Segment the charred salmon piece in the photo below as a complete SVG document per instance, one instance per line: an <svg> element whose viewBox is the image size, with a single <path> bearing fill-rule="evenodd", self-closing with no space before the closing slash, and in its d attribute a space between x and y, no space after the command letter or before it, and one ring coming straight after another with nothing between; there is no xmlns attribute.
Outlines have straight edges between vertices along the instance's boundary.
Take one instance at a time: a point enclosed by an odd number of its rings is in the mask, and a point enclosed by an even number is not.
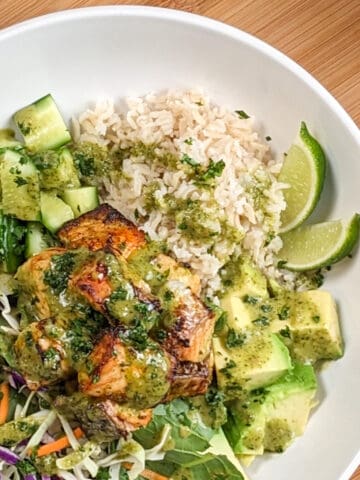
<svg viewBox="0 0 360 480"><path fill-rule="evenodd" d="M55 408L69 419L79 422L89 439L93 439L99 442L107 442L113 440L117 440L121 435L125 438L132 432L139 428L147 426L152 417L152 409L147 409L139 410L120 405L110 400L105 400L92 398L78 392L68 396L58 396L54 403Z"/></svg>
<svg viewBox="0 0 360 480"><path fill-rule="evenodd" d="M159 345L147 338L143 339L146 343L137 349L134 345L129 345L129 338L135 338L138 333L135 329L128 331L115 330L107 333L101 338L88 358L93 368L90 374L84 369L78 372L78 378L80 391L89 396L96 397L107 397L122 402L126 402L130 407L148 408L157 404L166 396L170 386L169 377L171 365L171 358ZM121 339L127 337L127 340Z"/></svg>
<svg viewBox="0 0 360 480"><path fill-rule="evenodd" d="M167 272L168 274L167 281L178 281L182 283L186 287L190 288L193 294L199 296L201 291L201 286L200 279L197 275L192 273L189 269L184 267L172 258L164 254L160 254L156 257L155 262L160 271L164 273Z"/></svg>
<svg viewBox="0 0 360 480"><path fill-rule="evenodd" d="M207 359L202 362L197 363L191 362L176 362L172 371L171 382L171 387L166 397L165 401L170 401L178 397L187 397L205 394L212 380L213 364L212 354Z"/></svg>
<svg viewBox="0 0 360 480"><path fill-rule="evenodd" d="M37 391L40 387L58 383L70 377L74 372L71 366L61 338L65 332L60 328L55 325L52 319L48 319L32 323L22 330L15 341L14 348L16 359L16 366L19 372L24 378L29 389ZM52 332L51 337L47 332Z"/></svg>
<svg viewBox="0 0 360 480"><path fill-rule="evenodd" d="M106 302L112 294L113 290L109 273L109 268L105 261L98 258L90 258L90 256L88 261L84 263L74 272L69 281L69 286L70 290L79 294L86 299L92 308L104 314L107 314Z"/></svg>
<svg viewBox="0 0 360 480"><path fill-rule="evenodd" d="M131 322L133 318L139 317L141 306L146 307L147 319L156 318L156 313L160 308L160 303L157 298L152 295L149 286L144 282L137 279L131 280L127 279L123 274L123 270L127 268L126 264L121 265L124 261L110 254L105 254L105 252L99 251L93 254L74 271L69 282L69 287L71 291L85 298L91 307L106 316L112 325L125 324ZM150 312L154 313L151 318Z"/></svg>
<svg viewBox="0 0 360 480"><path fill-rule="evenodd" d="M67 252L64 248L53 247L45 250L33 256L20 266L16 274L16 279L19 285L19 298L18 305L21 310L24 309L33 320L39 320L49 318L51 315L50 307L51 301L49 287L44 282L44 274L49 269L53 255L61 255Z"/></svg>
<svg viewBox="0 0 360 480"><path fill-rule="evenodd" d="M102 204L95 209L80 216L76 219L68 222L59 230L57 235L62 243L69 249L76 249L81 247L85 247L92 251L104 249L122 257L127 258L131 252L145 245L146 241L144 232L140 231L133 223L128 220L119 212L107 204Z"/></svg>
<svg viewBox="0 0 360 480"><path fill-rule="evenodd" d="M207 358L211 350L211 343L215 322L215 315L199 298L186 289L176 300L176 302L171 313L172 323L167 327L165 337L161 345L176 358L181 361L194 362L202 362Z"/></svg>

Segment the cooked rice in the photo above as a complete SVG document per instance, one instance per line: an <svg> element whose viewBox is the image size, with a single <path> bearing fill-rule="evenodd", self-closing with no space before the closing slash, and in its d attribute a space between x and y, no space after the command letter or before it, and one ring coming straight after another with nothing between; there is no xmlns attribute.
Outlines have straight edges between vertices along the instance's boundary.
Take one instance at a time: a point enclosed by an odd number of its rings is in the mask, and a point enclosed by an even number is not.
<svg viewBox="0 0 360 480"><path fill-rule="evenodd" d="M282 189L287 186L277 181L282 161L272 158L268 145L261 140L258 133L253 128L253 118L240 118L238 114L213 104L201 90L184 91L171 91L164 94L150 94L142 98L131 98L127 100L128 112L117 111L112 100L99 101L93 109L86 110L78 119L73 121L75 141L87 141L100 143L114 149L125 149L139 143L157 145L156 153L160 155L169 152L181 159L186 154L204 169L208 167L211 159L215 162L223 161L225 166L221 176L215 178L213 188L203 188L190 181L186 168L170 169L160 163L151 161L143 155L131 155L123 160L121 175L114 175L103 180L106 192L103 198L142 228L153 240L165 240L177 259L188 264L201 277L205 295L213 295L220 287L219 271L234 253L249 252L257 264L272 277L279 275L275 266L275 256L283 244L277 234L280 226L280 215L285 206ZM211 236L200 238L190 238L181 230L173 212L169 214L161 208L166 194L178 200L200 200L202 209L206 214L206 225L198 224L199 228L209 232ZM224 217L230 226L235 227L242 239L236 242L224 227ZM152 187L152 199L159 207L149 212L146 206L146 197Z"/></svg>

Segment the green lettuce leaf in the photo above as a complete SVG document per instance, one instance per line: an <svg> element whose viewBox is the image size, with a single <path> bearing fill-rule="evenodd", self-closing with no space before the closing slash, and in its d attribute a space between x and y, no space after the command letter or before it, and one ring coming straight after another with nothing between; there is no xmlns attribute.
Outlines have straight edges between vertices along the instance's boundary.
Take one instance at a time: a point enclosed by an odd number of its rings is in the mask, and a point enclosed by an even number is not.
<svg viewBox="0 0 360 480"><path fill-rule="evenodd" d="M171 425L171 447L178 450L199 451L203 451L210 447L209 441L215 433L215 431L203 423L201 417L192 409L188 403L180 399L176 399L168 404L159 405L154 409L153 418L150 424L145 428L139 430L134 433L133 437L137 441L146 449L152 448L158 443L165 425Z"/></svg>

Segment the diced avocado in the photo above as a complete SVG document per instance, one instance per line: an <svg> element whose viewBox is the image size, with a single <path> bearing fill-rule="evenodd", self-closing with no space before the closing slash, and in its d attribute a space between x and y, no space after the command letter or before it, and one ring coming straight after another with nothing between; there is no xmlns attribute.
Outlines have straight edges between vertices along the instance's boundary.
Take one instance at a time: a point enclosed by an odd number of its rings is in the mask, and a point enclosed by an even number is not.
<svg viewBox="0 0 360 480"><path fill-rule="evenodd" d="M18 142L15 138L15 133L13 130L9 129L0 129L0 149L5 148L12 148L21 146L20 142Z"/></svg>
<svg viewBox="0 0 360 480"><path fill-rule="evenodd" d="M315 405L314 398L317 386L316 378L313 368L309 365L296 364L293 369L277 380L274 384L262 389L255 390L249 394L246 400L237 400L230 403L228 421L223 428L236 454L247 455L258 455L265 451L282 452L290 445L296 436L302 435L306 426L311 408Z"/></svg>
<svg viewBox="0 0 360 480"><path fill-rule="evenodd" d="M41 223L37 222L29 222L27 226L25 240L25 253L26 259L40 252L49 247L54 245L55 242L49 233Z"/></svg>
<svg viewBox="0 0 360 480"><path fill-rule="evenodd" d="M221 307L227 314L227 323L229 327L234 329L238 331L251 325L251 313L241 298L237 291L230 291L226 296L221 299L220 303Z"/></svg>
<svg viewBox="0 0 360 480"><path fill-rule="evenodd" d="M278 333L290 350L291 355L296 361L313 363L323 359L337 359L343 355L343 346L336 306L331 294L325 291L317 290L298 292L285 291L279 287L274 297L242 295L244 290L238 289L231 291L221 299L221 307L227 312L228 326L239 332L256 325L262 331L268 329L274 333Z"/></svg>
<svg viewBox="0 0 360 480"><path fill-rule="evenodd" d="M268 297L267 282L266 278L250 258L246 256L242 256L242 257L234 261L229 262L224 268L221 273L223 283L226 287L226 291L230 293L236 291L237 296L240 298L247 296L254 297Z"/></svg>
<svg viewBox="0 0 360 480"><path fill-rule="evenodd" d="M86 187L74 189L67 189L63 192L62 197L65 202L70 206L74 214L75 218L83 214L96 208L99 204L99 200L97 191L97 187L91 186L90 187Z"/></svg>
<svg viewBox="0 0 360 480"><path fill-rule="evenodd" d="M241 391L247 391L267 385L273 382L291 368L291 359L287 348L277 335L267 332L259 334L255 329L243 331L242 337L232 330L229 330L226 337L214 337L213 342L217 380L219 388L224 391L228 398L233 398L239 395Z"/></svg>
<svg viewBox="0 0 360 480"><path fill-rule="evenodd" d="M285 336L293 357L298 361L309 362L313 363L322 359L337 359L343 355L343 345L336 305L330 293L322 290L311 290L313 291L295 292L293 295L291 314L285 320L275 319L270 323L270 329L274 332L278 332Z"/></svg>
<svg viewBox="0 0 360 480"><path fill-rule="evenodd" d="M26 155L10 150L6 150L3 154L0 169L0 176L2 191L2 208L4 213L12 215L21 220L34 221L40 219L40 209L39 198L40 192L38 172L31 160Z"/></svg>
<svg viewBox="0 0 360 480"><path fill-rule="evenodd" d="M13 117L16 124L24 139L27 148L32 152L40 152L45 150L56 149L70 142L71 136L59 111L51 95L49 94L16 112Z"/></svg>
<svg viewBox="0 0 360 480"><path fill-rule="evenodd" d="M52 194L44 192L41 192L40 201L42 222L45 226L50 232L54 233L66 222L75 218L72 209L62 200L56 196Z"/></svg>
<svg viewBox="0 0 360 480"><path fill-rule="evenodd" d="M56 190L61 191L67 188L76 188L80 186L80 182L77 173L72 155L68 148L65 147L57 151L50 150L37 153L32 157L35 165L39 171L40 175L40 182L41 188L48 190L56 189Z"/></svg>

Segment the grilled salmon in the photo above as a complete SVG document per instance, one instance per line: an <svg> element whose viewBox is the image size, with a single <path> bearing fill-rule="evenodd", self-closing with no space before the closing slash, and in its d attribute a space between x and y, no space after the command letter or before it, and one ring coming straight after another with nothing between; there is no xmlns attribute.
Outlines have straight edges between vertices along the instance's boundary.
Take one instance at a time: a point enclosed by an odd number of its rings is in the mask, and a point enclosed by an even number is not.
<svg viewBox="0 0 360 480"><path fill-rule="evenodd" d="M69 249L75 249L84 247L92 251L104 249L125 258L133 251L146 244L145 234L119 212L105 202L95 209L80 216L76 219L68 222L59 230L57 234L61 242Z"/></svg>
<svg viewBox="0 0 360 480"><path fill-rule="evenodd" d="M16 274L16 279L19 286L19 293L18 306L27 319L28 322L37 320L46 319L51 316L51 305L53 296L48 286L44 282L44 274L50 268L51 260L54 255L61 255L65 253L67 249L57 247L47 249L36 255L31 257L23 264L19 268Z"/></svg>
<svg viewBox="0 0 360 480"><path fill-rule="evenodd" d="M92 398L78 392L69 396L58 396L54 403L57 410L68 418L79 422L89 438L101 442L114 440L122 436L126 438L130 433L139 428L147 426L152 417L152 409L146 409L140 410L117 404L113 400Z"/></svg>
<svg viewBox="0 0 360 480"><path fill-rule="evenodd" d="M125 402L132 407L145 408L154 406L164 398L170 387L169 376L171 364L170 356L154 342L148 339L144 340L145 344L137 349L132 345L127 345L127 338L134 338L134 330L128 332L117 329L108 332L102 337L89 357L89 361L93 368L91 374L85 369L78 371L78 378L80 390L87 395L94 397L107 397L121 402Z"/></svg>

